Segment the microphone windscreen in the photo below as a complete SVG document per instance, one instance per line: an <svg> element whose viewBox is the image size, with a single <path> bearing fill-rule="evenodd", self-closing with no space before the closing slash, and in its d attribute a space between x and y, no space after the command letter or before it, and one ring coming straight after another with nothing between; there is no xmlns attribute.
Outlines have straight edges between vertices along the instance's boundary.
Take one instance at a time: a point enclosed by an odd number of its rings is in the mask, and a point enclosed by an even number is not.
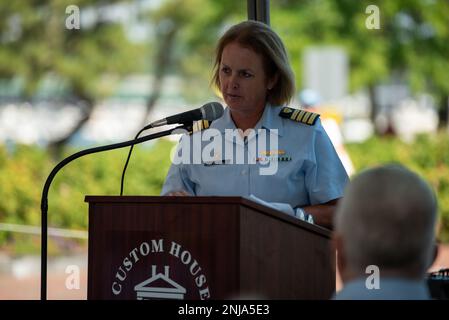
<svg viewBox="0 0 449 320"><path fill-rule="evenodd" d="M219 118L223 115L224 111L223 107L220 103L216 102L211 102L202 106L201 108L203 116L203 120L213 121Z"/></svg>

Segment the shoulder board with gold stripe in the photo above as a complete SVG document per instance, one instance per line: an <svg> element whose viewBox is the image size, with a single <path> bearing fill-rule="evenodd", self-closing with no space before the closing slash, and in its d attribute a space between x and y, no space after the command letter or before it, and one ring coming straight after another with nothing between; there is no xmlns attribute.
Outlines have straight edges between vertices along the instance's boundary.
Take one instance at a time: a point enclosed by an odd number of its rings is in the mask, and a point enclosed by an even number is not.
<svg viewBox="0 0 449 320"><path fill-rule="evenodd" d="M290 107L284 107L279 114L280 117L287 118L297 122L303 123L309 125L314 125L320 116L319 114L311 112L305 110L289 108Z"/></svg>
<svg viewBox="0 0 449 320"><path fill-rule="evenodd" d="M198 121L194 121L192 125L192 131L189 133L192 134L199 131L209 128L211 121L205 120L200 120Z"/></svg>

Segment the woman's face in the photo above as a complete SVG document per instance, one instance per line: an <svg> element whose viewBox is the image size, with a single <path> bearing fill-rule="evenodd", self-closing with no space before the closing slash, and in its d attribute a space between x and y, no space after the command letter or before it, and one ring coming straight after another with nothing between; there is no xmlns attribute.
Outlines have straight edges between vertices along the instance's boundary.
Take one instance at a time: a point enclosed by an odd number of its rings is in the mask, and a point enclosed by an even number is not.
<svg viewBox="0 0 449 320"><path fill-rule="evenodd" d="M251 49L243 47L237 43L232 42L225 46L222 53L219 73L220 87L224 100L229 107L232 113L244 113L249 114L259 112L264 109L266 101L267 90L271 89L274 81L268 80L264 69L262 57Z"/></svg>

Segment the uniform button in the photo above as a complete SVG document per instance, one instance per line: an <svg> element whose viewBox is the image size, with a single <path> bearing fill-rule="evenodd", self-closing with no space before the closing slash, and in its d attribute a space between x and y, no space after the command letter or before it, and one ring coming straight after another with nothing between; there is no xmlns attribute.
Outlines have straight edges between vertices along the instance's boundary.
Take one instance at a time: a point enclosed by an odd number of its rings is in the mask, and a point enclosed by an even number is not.
<svg viewBox="0 0 449 320"><path fill-rule="evenodd" d="M246 173L246 170L242 170L241 173L243 175L247 174Z"/></svg>

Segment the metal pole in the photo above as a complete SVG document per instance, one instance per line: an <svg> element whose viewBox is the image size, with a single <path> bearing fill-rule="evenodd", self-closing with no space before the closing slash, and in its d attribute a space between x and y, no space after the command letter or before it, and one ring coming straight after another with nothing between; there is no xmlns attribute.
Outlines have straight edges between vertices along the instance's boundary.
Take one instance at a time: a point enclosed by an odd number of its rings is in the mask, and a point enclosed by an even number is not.
<svg viewBox="0 0 449 320"><path fill-rule="evenodd" d="M270 25L270 5L269 0L247 0L247 4L248 20L253 20L262 22L268 25Z"/></svg>
<svg viewBox="0 0 449 320"><path fill-rule="evenodd" d="M248 20L257 20L256 5L256 0L247 0L247 12Z"/></svg>
<svg viewBox="0 0 449 320"><path fill-rule="evenodd" d="M175 132L179 129L188 129L187 125L181 125L165 131L159 132L140 138L119 143L86 149L78 152L66 158L56 165L48 176L43 188L41 202L42 223L41 232L41 300L47 300L47 244L48 240L47 236L48 226L48 195L51 183L59 170L72 161L76 159L89 154L112 150L134 145L157 138L169 135Z"/></svg>

